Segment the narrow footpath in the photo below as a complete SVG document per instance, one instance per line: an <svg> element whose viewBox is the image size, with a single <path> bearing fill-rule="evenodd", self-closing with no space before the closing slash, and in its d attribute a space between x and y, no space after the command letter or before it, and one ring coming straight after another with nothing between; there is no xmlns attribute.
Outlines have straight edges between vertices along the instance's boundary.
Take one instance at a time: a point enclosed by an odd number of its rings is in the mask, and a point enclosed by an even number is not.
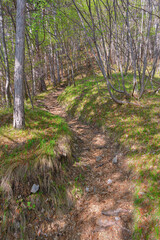
<svg viewBox="0 0 160 240"><path fill-rule="evenodd" d="M121 240L127 240L131 239L132 229L132 214L133 210L132 195L132 190L131 175L126 163L127 162L126 153L114 140L110 138L108 134L100 129L80 122L78 119L69 117L62 106L60 106L56 98L62 93L63 89L59 88L54 92L49 94L43 103L45 108L53 114L58 115L65 118L73 132L77 141L74 146L76 156L74 157L79 159L80 169L82 172L84 180L84 194L78 198L74 206L69 213L67 213L62 216L57 216L57 222L51 225L52 239L59 240ZM74 169L73 171L73 178L74 176Z"/></svg>

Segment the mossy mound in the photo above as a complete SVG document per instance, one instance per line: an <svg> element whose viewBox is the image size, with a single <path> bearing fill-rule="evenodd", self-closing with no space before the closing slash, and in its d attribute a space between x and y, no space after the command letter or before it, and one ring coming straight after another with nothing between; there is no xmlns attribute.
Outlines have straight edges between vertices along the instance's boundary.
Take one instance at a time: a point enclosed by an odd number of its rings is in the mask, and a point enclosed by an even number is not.
<svg viewBox="0 0 160 240"><path fill-rule="evenodd" d="M1 110L0 115L1 124L0 129L0 184L1 182L0 195L1 204L0 213L1 217L0 222L0 239L26 239L36 237L37 235L36 231L31 231L32 227L28 227L29 222L34 224L35 219L35 215L37 215L37 219L42 220L45 214L51 213L54 214L55 208L59 205L66 205L72 201L69 197L69 193L65 186L66 178L64 169L71 166L72 160L72 134L65 120L57 115L53 115L46 111L40 109L36 107L33 111L26 106L25 113L26 126L24 130L15 130L12 126L12 109L8 110ZM39 185L39 191L34 194L31 193L31 189L34 183L35 184Z"/></svg>

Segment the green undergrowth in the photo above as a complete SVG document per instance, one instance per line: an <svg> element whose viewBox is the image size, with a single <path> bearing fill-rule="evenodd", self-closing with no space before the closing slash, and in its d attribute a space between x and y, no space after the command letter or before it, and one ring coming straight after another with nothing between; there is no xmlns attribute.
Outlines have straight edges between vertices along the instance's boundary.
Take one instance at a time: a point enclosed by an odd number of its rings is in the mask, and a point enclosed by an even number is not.
<svg viewBox="0 0 160 240"><path fill-rule="evenodd" d="M57 115L54 115L35 106L33 111L28 101L25 105L25 129L21 130L15 130L12 126L13 119L12 116L13 109L6 110L1 108L0 112L0 199L1 203L0 212L0 238L2 239L35 239L37 230L31 231L32 228L27 228L27 224L32 221L32 216L36 214L39 221L43 220L43 215L46 214L55 208L67 204L68 194L66 183L67 174L65 174L65 167L68 168L72 165L72 151L71 147L72 143L72 135L67 123L64 119ZM31 189L34 183L39 185L39 191L35 194L31 194ZM36 96L36 99L43 100L48 93L48 92ZM13 235L17 231L17 238L15 238ZM17 221L19 225L17 230Z"/></svg>
<svg viewBox="0 0 160 240"><path fill-rule="evenodd" d="M26 126L24 130L18 130L13 129L12 124L12 112L1 113L0 119L3 119L0 129L1 142L0 146L1 156L0 166L1 164L0 173L1 179L7 172L10 173L12 167L12 172L21 165L25 167L26 166L31 169L37 164L44 158L48 159L52 159L56 158L57 152L56 148L59 140L63 143L62 138L70 138L71 133L67 124L62 118L57 115L53 115L46 111L36 108L33 110L26 108L25 111L25 116ZM67 155L67 141L64 145L64 151ZM47 162L43 164L47 164Z"/></svg>
<svg viewBox="0 0 160 240"><path fill-rule="evenodd" d="M84 121L97 126L101 126L105 129L107 129L117 142L123 147L128 149L128 162L133 171L135 184L134 203L134 230L133 239L160 239L160 186L160 108L160 94L158 93L154 95L146 91L140 102L136 101L136 105L132 105L133 99L130 104L122 105L121 106L114 103L110 98L107 92L106 84L101 76L96 79L93 76L76 81L76 86L67 87L63 94L59 97L59 101L65 106L68 113L79 118ZM126 82L134 77L130 74L124 78ZM131 88L129 84L126 84L127 90L131 92Z"/></svg>

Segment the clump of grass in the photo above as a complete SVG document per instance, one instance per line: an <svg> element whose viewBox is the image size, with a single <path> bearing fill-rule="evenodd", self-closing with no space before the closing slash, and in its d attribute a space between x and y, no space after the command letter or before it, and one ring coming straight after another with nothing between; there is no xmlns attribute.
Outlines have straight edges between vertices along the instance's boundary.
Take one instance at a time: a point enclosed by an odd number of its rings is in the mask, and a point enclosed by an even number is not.
<svg viewBox="0 0 160 240"><path fill-rule="evenodd" d="M11 190L16 191L18 187L17 183L21 180L26 180L27 182L30 178L29 182L38 181L38 176L42 174L48 170L50 172L58 171L58 167L62 164L56 160L62 157L67 158L71 157L71 150L70 145L71 137L71 133L67 124L64 119L58 116L50 114L49 112L41 110L38 107L33 110L27 108L25 109L26 117L26 129L18 131L12 128L12 115L11 111L6 112L0 115L1 119L3 115L4 122L3 120L0 129L1 142L0 147L0 173L1 185L8 194ZM9 122L4 120L7 118L11 120Z"/></svg>
<svg viewBox="0 0 160 240"><path fill-rule="evenodd" d="M120 106L116 104L110 99L106 89L106 85L102 77L98 76L97 78L98 82L98 86L93 76L76 81L76 86L67 87L66 89L59 98L60 102L66 105L68 113L78 117L82 120L98 126L103 126L103 128L107 128L117 141L122 145L129 150L128 155L128 161L130 166L136 174L135 184L136 183L134 202L135 210L134 213L135 218L134 235L134 239L159 239L160 235L159 226L160 228L160 190L159 186L160 180L160 126L159 122L160 118L160 110L159 106L160 100L160 94L152 95L147 92L145 94L138 105L124 105ZM131 92L130 80L133 76L130 74L124 78L127 82L127 89ZM113 77L116 79L119 75Z"/></svg>
<svg viewBox="0 0 160 240"><path fill-rule="evenodd" d="M66 123L64 119L57 115L54 115L38 107L34 107L33 111L28 101L25 108L25 117L26 127L22 130L15 130L12 126L12 109L1 109L0 112L0 193L0 200L2 208L0 208L0 215L3 216L2 223L0 226L0 238L5 239L15 239L15 233L17 239L23 239L34 238L38 236L37 229L29 226L29 223L33 222L32 216L36 215L37 221L41 222L45 214L51 213L51 209L59 208L73 200L69 198L68 188L66 189L65 171L64 166L68 168L72 161L72 151L71 147L72 143L72 135L67 123ZM31 188L33 184L39 184L39 191L35 194L31 194ZM35 97L40 101L44 99L49 92L41 94Z"/></svg>

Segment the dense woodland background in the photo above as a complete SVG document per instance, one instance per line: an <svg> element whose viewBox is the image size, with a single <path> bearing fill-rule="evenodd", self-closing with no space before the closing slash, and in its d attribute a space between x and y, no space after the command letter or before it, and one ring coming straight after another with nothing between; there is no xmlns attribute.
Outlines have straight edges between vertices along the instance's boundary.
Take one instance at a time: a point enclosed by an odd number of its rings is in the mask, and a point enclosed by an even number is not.
<svg viewBox="0 0 160 240"><path fill-rule="evenodd" d="M60 83L64 77L67 77L68 84L75 83L75 76L86 68L86 72L93 71L96 63L106 81L107 86L107 90L114 101L120 104L128 102L122 99L125 97L129 100L132 97L141 98L144 93L146 86L149 85L151 90L156 91L159 87L159 83L155 80L155 75L159 70L159 18L160 5L159 1L146 1L144 0L131 2L129 1L102 1L29 1L25 2L7 1L1 1L0 9L1 39L0 47L1 51L1 65L0 69L1 79L1 102L2 106L9 106L13 105L13 96L15 93L15 111L22 111L14 118L18 118L23 113L23 97L21 92L24 91L25 98L34 96L37 91L46 91L46 85L45 80L50 79L54 86ZM133 80L126 85L124 77L129 71L133 71ZM114 81L111 76L118 70L122 74ZM24 73L19 69L24 66ZM116 97L118 92L121 97ZM18 95L19 103L16 101ZM16 58L18 62L16 67Z"/></svg>
<svg viewBox="0 0 160 240"><path fill-rule="evenodd" d="M58 117L54 117L38 109L36 100L39 100L58 87L67 87L64 93L59 97L59 101L66 106L67 111L72 115L77 116L99 126L106 125L118 136L116 140L133 151L129 158L137 159L137 163L132 163L140 177L138 185L147 189L146 199L155 200L154 204L150 203L145 212L140 212L142 201L140 195L136 195L137 212L151 216L152 220L145 220L149 225L138 224L135 239L159 239L158 211L159 207L159 148L160 144L159 125L159 116L160 65L160 0L46 0L0 0L0 121L2 143L1 148L5 153L1 154L2 159L7 161L0 161L3 170L0 171L1 187L8 186L8 192L17 185L12 180L12 187L6 184L11 175L11 170L8 178L4 177L6 170L11 165L7 153L9 143L4 140L5 136L15 139L23 150L23 144L27 138L27 151L35 144L42 150L41 155L47 155L61 134L70 135L67 124ZM18 150L10 157L15 165ZM144 176L149 176L148 181L150 185L142 180ZM11 125L16 129L24 129L23 133L12 129ZM51 137L51 131L56 140L48 142ZM55 124L55 130L51 129L51 124ZM45 142L43 132L46 131ZM155 209L149 208L155 204ZM53 151L49 156L54 157ZM69 151L67 156L72 155ZM153 238L152 232L156 233ZM48 146L44 148L47 141ZM33 133L28 132L29 128ZM35 110L37 115L33 114Z"/></svg>

